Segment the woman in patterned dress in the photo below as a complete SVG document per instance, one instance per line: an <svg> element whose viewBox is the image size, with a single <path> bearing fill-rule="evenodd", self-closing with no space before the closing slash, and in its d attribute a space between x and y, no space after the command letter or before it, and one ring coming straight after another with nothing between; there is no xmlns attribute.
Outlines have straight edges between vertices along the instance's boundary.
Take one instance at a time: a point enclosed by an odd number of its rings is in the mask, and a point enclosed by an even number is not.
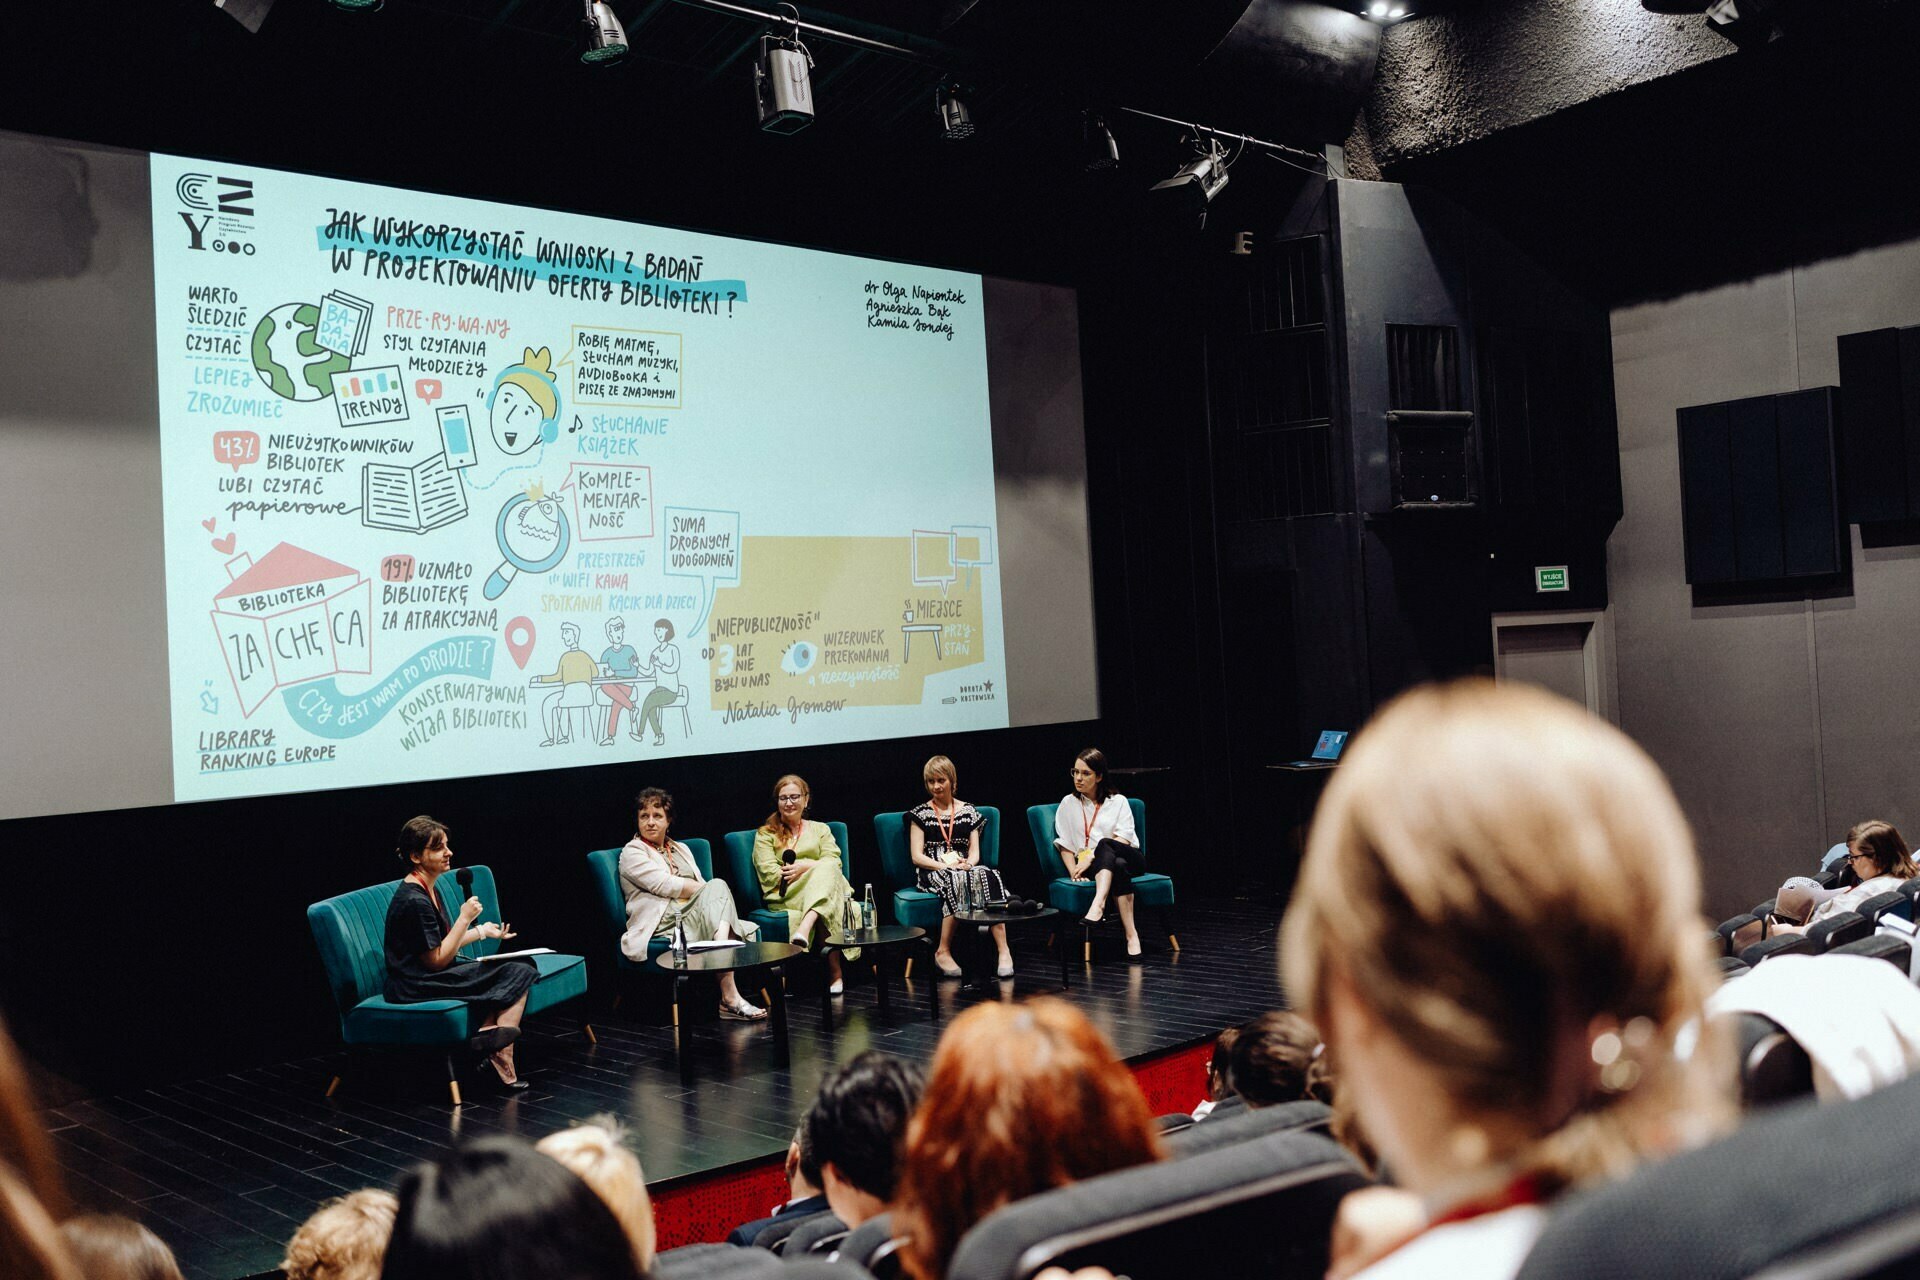
<svg viewBox="0 0 1920 1280"><path fill-rule="evenodd" d="M1003 898L1007 895L996 869L981 866L980 835L985 820L975 807L956 798L957 771L949 758L938 755L926 761L922 776L930 799L907 813L910 852L920 889L940 896L943 914L935 961L943 976L958 977L962 972L949 953L955 913L963 909L962 888L971 879L980 898ZM991 930L998 952L997 976L1011 977L1014 971L1004 925L995 925Z"/></svg>

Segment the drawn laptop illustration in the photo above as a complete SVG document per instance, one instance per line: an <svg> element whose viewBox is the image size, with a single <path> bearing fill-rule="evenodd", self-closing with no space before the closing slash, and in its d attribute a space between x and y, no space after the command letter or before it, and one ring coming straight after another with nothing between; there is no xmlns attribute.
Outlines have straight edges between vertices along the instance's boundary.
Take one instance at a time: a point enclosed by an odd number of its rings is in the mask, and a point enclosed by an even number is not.
<svg viewBox="0 0 1920 1280"><path fill-rule="evenodd" d="M1310 759L1290 761L1290 768L1331 768L1336 764L1349 736L1349 730L1322 730Z"/></svg>

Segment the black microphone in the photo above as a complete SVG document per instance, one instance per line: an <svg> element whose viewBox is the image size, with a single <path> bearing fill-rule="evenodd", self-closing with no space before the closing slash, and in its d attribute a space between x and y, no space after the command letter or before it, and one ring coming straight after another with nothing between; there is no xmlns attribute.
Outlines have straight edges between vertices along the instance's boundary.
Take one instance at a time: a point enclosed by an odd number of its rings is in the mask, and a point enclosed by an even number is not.
<svg viewBox="0 0 1920 1280"><path fill-rule="evenodd" d="M473 878L473 873L470 867L462 866L455 871L455 878L460 890L462 905L470 895Z"/></svg>
<svg viewBox="0 0 1920 1280"><path fill-rule="evenodd" d="M794 850L790 848L783 852L782 862L786 865L793 865L796 861L796 854Z"/></svg>

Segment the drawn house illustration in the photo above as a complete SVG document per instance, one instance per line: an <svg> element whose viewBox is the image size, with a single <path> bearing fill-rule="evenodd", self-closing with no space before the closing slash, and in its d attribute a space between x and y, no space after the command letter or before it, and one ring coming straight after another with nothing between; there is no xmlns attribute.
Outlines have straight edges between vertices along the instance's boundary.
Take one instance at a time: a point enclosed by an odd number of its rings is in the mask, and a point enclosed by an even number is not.
<svg viewBox="0 0 1920 1280"><path fill-rule="evenodd" d="M352 568L287 543L279 543L256 563L244 554L227 563L231 582L217 594L211 616L236 695L248 717L278 688L341 673L371 674L371 581Z"/></svg>

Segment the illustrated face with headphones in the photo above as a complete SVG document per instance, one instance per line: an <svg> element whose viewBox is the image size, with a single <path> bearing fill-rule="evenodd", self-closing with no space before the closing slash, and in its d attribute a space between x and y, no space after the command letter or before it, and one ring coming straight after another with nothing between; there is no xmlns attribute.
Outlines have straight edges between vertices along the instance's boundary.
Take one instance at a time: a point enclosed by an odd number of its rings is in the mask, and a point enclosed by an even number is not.
<svg viewBox="0 0 1920 1280"><path fill-rule="evenodd" d="M560 398L551 370L551 354L548 348L534 349L526 348L521 363L509 367L498 376L488 400L489 424L494 443L504 454L515 455L525 453L537 443L550 442L557 438Z"/></svg>

